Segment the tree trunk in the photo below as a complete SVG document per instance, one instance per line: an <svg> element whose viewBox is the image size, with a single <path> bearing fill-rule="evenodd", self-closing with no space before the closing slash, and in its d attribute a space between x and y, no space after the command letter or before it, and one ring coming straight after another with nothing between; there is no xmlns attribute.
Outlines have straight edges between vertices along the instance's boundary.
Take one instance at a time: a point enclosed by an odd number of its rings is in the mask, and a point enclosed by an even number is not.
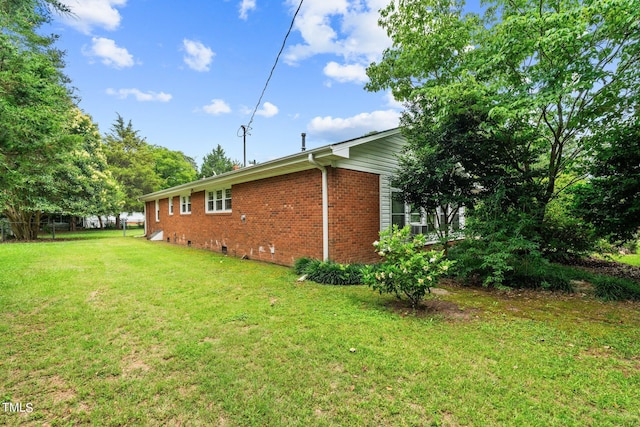
<svg viewBox="0 0 640 427"><path fill-rule="evenodd" d="M104 227L101 215L98 215L99 224L99 228L101 229L105 228Z"/></svg>
<svg viewBox="0 0 640 427"><path fill-rule="evenodd" d="M119 213L115 215L115 228L118 229L120 228L120 217Z"/></svg>
<svg viewBox="0 0 640 427"><path fill-rule="evenodd" d="M15 207L11 207L5 210L5 214L9 220L11 229L17 240L37 240L41 215L41 211L25 211Z"/></svg>

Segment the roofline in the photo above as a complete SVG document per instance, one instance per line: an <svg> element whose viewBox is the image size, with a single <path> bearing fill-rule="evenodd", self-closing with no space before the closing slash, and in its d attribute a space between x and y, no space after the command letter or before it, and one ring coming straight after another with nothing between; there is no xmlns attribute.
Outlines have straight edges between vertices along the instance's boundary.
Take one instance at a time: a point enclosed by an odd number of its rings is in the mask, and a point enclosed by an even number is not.
<svg viewBox="0 0 640 427"><path fill-rule="evenodd" d="M320 165L329 165L333 159L349 157L349 148L399 133L401 128L391 129L356 138L303 151L255 165L248 166L238 169L165 189L143 195L138 200L144 202L177 195L202 191L215 185L236 184L280 175L279 171L287 170L291 172L316 168L308 159L311 154Z"/></svg>

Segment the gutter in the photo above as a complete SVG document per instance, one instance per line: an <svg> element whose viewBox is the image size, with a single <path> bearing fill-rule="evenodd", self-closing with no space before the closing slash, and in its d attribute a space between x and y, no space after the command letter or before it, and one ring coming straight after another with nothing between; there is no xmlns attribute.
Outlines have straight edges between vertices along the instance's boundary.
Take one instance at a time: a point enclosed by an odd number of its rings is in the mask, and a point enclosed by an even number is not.
<svg viewBox="0 0 640 427"><path fill-rule="evenodd" d="M322 172L322 216L323 238L323 261L329 261L329 232L328 209L328 186L327 171L326 167L319 164L315 159L313 154L309 152L308 161Z"/></svg>

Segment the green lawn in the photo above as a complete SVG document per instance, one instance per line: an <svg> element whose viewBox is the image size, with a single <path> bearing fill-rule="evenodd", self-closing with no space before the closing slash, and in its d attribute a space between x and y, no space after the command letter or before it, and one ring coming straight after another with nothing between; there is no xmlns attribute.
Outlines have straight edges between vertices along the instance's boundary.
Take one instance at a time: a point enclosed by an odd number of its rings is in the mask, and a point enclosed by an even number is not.
<svg viewBox="0 0 640 427"><path fill-rule="evenodd" d="M614 258L618 261L621 262L635 266L640 266L640 254L628 254L630 255L625 255Z"/></svg>
<svg viewBox="0 0 640 427"><path fill-rule="evenodd" d="M361 286L337 287L298 282L290 269L222 256L209 252L114 234L110 237L23 244L0 244L0 397L4 403L31 405L33 412L16 413L0 409L0 425L146 425L307 426L311 425L450 426L640 426L640 303L605 303L585 296L526 292L502 292L450 287L448 294L431 297L429 311L416 314Z"/></svg>

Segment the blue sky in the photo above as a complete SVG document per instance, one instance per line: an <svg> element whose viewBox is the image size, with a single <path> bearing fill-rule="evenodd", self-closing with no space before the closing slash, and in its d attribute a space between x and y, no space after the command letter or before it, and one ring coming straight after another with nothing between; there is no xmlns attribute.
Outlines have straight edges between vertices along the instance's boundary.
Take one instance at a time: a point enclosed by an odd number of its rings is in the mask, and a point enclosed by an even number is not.
<svg viewBox="0 0 640 427"><path fill-rule="evenodd" d="M231 158L242 161L243 155L242 137L238 137L240 125L247 124L260 95L298 4L299 0L192 0L181 2L165 0L62 0L73 12L73 16L57 17L51 31L60 35L58 47L66 51L66 71L81 100L80 107L98 123L102 134L108 131L119 112L150 143L182 151L199 162L219 143ZM381 58L382 51L391 44L384 31L377 26L378 12L389 0L305 0L253 123L247 142L247 159L262 162L300 151L300 132L307 132L307 147L311 148L360 136L372 131L380 131L397 126L401 107L386 93L370 93L364 90L366 65Z"/></svg>

